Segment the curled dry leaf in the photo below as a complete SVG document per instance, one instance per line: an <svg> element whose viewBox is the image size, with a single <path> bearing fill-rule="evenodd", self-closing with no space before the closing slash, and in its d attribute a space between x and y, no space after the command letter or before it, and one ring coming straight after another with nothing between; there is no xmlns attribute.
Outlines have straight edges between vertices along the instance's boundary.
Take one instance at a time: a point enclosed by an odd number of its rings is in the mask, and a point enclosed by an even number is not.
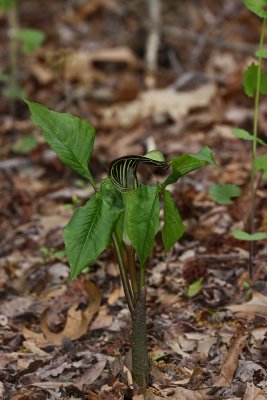
<svg viewBox="0 0 267 400"><path fill-rule="evenodd" d="M89 301L88 307L84 310L77 310L78 304L74 305L69 309L65 326L62 332L57 333L51 332L46 322L45 318L47 310L45 310L41 318L40 326L43 333L37 333L30 330L25 327L22 330L25 339L34 341L38 347L44 347L50 344L57 346L61 344L64 337L72 340L76 340L87 332L88 326L96 312L99 310L101 302L101 294L99 289L94 283L87 281L89 282L84 282L84 286L88 295Z"/></svg>
<svg viewBox="0 0 267 400"><path fill-rule="evenodd" d="M260 293L255 291L253 291L251 300L245 303L237 305L233 305L226 307L228 309L234 312L260 314L267 315L267 297Z"/></svg>
<svg viewBox="0 0 267 400"><path fill-rule="evenodd" d="M178 121L187 114L191 109L207 107L215 96L216 92L216 86L212 83L208 83L192 91L186 92L176 92L170 89L164 89L152 90L144 92L134 101L108 108L103 111L103 125L108 126L110 122L124 128L132 126L137 122L148 117L154 117L161 116L165 114L169 115L174 121Z"/></svg>
<svg viewBox="0 0 267 400"><path fill-rule="evenodd" d="M227 386L231 386L232 380L238 364L239 355L246 343L247 337L242 331L233 336L231 343L227 352L222 366L220 374L217 380L214 384L215 387Z"/></svg>

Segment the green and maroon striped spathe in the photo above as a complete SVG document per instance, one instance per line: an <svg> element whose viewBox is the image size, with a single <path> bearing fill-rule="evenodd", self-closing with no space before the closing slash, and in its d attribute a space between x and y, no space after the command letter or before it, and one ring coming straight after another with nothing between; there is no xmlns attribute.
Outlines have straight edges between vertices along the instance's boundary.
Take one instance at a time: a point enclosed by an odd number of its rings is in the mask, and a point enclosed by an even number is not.
<svg viewBox="0 0 267 400"><path fill-rule="evenodd" d="M118 191L124 192L138 187L139 187L140 183L137 176L137 168L140 163L153 165L159 168L168 168L171 164L167 161L160 161L156 160L143 156L129 155L114 160L111 164L109 170L109 177L111 181Z"/></svg>

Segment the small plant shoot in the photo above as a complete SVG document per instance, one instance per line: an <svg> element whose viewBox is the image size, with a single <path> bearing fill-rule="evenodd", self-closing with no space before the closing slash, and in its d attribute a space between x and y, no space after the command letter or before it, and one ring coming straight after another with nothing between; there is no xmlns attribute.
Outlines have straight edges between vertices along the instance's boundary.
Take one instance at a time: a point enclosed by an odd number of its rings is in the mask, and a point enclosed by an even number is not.
<svg viewBox="0 0 267 400"><path fill-rule="evenodd" d="M89 123L70 114L57 113L40 104L26 100L30 110L32 121L43 130L44 137L63 163L91 183L94 189L94 194L86 204L76 210L64 231L64 238L66 254L70 267L70 279L73 280L101 254L109 245L113 246L117 259L126 299L132 318L132 372L134 381L140 388L144 389L148 386L149 376L149 361L147 347L146 318L146 261L152 252L156 236L160 227L160 208L163 203L164 224L161 234L165 251L169 251L176 241L180 239L184 232L183 222L171 193L166 187L170 184L176 182L186 174L207 164L216 165L211 149L205 146L196 154L183 154L171 160L166 160L161 152L157 150L149 152L145 155L135 155L118 158L111 163L107 177L97 184L88 166L92 154L95 135L95 130ZM152 185L141 184L137 173L139 164L145 164L168 171L169 175L163 182ZM191 288L189 295L193 296L201 287L202 282L198 282L197 288Z"/></svg>
<svg viewBox="0 0 267 400"><path fill-rule="evenodd" d="M252 278L253 272L254 242L258 240L262 240L267 238L267 232L255 232L255 203L257 188L261 179L267 179L267 155L257 156L257 145L267 147L266 141L259 137L258 132L259 110L260 95L267 95L267 75L263 69L263 59L267 58L267 50L264 46L264 41L266 29L267 13L267 0L244 0L245 6L262 19L262 25L259 43L259 47L255 54L257 58L257 62L252 62L246 69L243 75L243 88L246 95L254 98L254 109L253 128L251 133L242 128L234 128L232 132L234 136L241 139L252 143L252 158L250 176L250 208L248 217L249 221L249 232L237 230L232 233L236 239L248 241L250 245L248 268L250 278ZM233 197L239 196L241 190L235 185L216 184L209 191L211 198L221 204L231 204ZM258 171L261 172L260 176L257 175Z"/></svg>

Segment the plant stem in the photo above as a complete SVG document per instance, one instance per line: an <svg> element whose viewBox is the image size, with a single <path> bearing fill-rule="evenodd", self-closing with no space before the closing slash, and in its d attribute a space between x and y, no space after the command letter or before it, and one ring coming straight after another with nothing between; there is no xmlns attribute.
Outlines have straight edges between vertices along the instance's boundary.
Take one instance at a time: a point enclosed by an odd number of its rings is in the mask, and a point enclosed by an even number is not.
<svg viewBox="0 0 267 400"><path fill-rule="evenodd" d="M134 249L132 245L126 245L126 250L128 265L131 282L131 284L134 296L135 297L137 296L138 292L137 275L135 257L135 253Z"/></svg>
<svg viewBox="0 0 267 400"><path fill-rule="evenodd" d="M259 108L260 92L261 77L262 63L262 59L261 54L258 58L258 66L256 88L254 108L253 131L254 140L252 146L252 165L251 169L250 190L250 233L253 234L255 230L255 198L256 194L255 183L255 171L254 167L255 159L257 155L257 147L258 125ZM253 276L253 269L254 247L254 243L255 242L251 241L249 251L249 262L248 267L250 280ZM266 28L266 17L263 20L260 38L259 50L263 50L265 32Z"/></svg>
<svg viewBox="0 0 267 400"><path fill-rule="evenodd" d="M140 267L140 275L139 288L142 289L145 285L145 267L146 266L142 265Z"/></svg>
<svg viewBox="0 0 267 400"><path fill-rule="evenodd" d="M129 308L132 317L133 319L134 313L134 304L133 295L127 275L124 260L122 247L119 241L115 232L114 232L112 236L112 239L114 247L117 257L120 273L120 275L125 294L127 304Z"/></svg>
<svg viewBox="0 0 267 400"><path fill-rule="evenodd" d="M112 235L112 240L115 251L117 257L120 274L121 279L125 294L126 301L132 317L133 317L134 311L134 303L132 290L127 276L124 260L123 248L122 247L115 232L115 230ZM95 192L98 190L94 179L91 177L90 181Z"/></svg>
<svg viewBox="0 0 267 400"><path fill-rule="evenodd" d="M133 380L144 392L147 387L149 379L149 364L148 353L147 338L146 315L146 287L143 287L138 294L136 301L134 313L132 320L132 370Z"/></svg>
<svg viewBox="0 0 267 400"><path fill-rule="evenodd" d="M11 68L10 77L10 84L11 94L16 89L18 84L17 80L18 66L18 43L15 37L15 33L18 29L18 5L17 1L14 1L10 8L8 12L9 30L9 50L10 70ZM10 101L10 112L13 117L15 116L15 103L13 98L11 96Z"/></svg>

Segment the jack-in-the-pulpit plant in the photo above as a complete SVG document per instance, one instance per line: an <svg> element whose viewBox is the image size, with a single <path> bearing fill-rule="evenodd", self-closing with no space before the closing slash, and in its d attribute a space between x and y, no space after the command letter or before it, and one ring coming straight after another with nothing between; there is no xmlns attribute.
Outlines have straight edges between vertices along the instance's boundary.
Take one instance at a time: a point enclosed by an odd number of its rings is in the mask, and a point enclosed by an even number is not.
<svg viewBox="0 0 267 400"><path fill-rule="evenodd" d="M152 151L143 156L126 156L115 160L111 163L107 177L97 185L88 167L94 145L95 129L88 123L70 114L57 113L42 105L26 100L31 112L32 122L41 127L46 140L62 162L91 182L95 192L86 204L76 210L64 231L64 238L66 253L70 266L70 280L74 279L111 244L116 254L122 282L128 307L130 311L132 320L132 370L133 380L140 388L144 389L148 386L149 374L149 362L147 346L146 317L146 293L145 264L153 248L155 237L159 230L160 224L160 212L161 198L163 202L164 223L161 234L166 253L184 233L184 226L181 218L170 191L165 188L188 173L201 167L208 163L216 165L211 150L205 146L196 154L183 154L167 162L159 151ZM137 168L140 163L148 164L171 171L169 175L162 183L154 185L140 184L137 174Z"/></svg>

